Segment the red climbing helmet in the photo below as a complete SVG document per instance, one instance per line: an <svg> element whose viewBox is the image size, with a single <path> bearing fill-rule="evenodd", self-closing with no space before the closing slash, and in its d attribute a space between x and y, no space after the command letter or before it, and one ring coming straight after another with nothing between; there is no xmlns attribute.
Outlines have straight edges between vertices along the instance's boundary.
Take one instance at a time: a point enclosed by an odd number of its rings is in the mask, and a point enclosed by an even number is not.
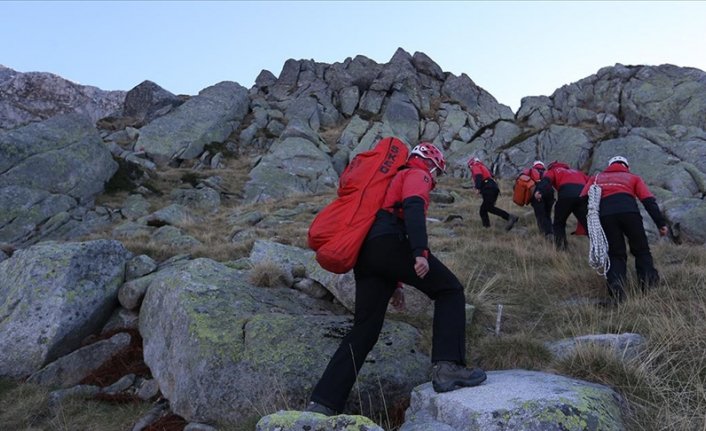
<svg viewBox="0 0 706 431"><path fill-rule="evenodd" d="M427 142L422 142L416 146L411 150L410 155L417 155L423 158L431 160L438 169L443 173L445 173L446 167L446 163L443 155L439 149L431 143Z"/></svg>
<svg viewBox="0 0 706 431"><path fill-rule="evenodd" d="M467 164L469 168L475 163L477 162L481 162L480 158L476 157L472 157L468 160Z"/></svg>

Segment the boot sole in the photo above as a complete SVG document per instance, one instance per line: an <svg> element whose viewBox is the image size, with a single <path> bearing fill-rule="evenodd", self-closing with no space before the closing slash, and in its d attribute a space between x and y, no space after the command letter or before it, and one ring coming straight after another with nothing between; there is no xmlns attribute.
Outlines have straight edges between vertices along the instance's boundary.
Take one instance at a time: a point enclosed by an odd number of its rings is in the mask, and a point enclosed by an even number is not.
<svg viewBox="0 0 706 431"><path fill-rule="evenodd" d="M460 389L464 387L472 387L477 386L484 382L487 378L487 375L484 375L476 379L470 381L466 380L458 380L449 382L444 384L432 382L433 388L437 393L442 393Z"/></svg>

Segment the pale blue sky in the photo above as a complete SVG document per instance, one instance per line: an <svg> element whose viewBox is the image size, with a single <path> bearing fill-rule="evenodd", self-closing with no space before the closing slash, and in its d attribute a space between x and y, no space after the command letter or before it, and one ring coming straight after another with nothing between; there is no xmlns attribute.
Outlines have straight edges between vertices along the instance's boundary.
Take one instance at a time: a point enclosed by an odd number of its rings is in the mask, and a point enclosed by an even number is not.
<svg viewBox="0 0 706 431"><path fill-rule="evenodd" d="M594 74L601 68L619 63L630 65L667 63L706 70L706 2L557 2L442 2L361 2L322 1L302 2L164 2L5 2L0 2L0 64L21 72L38 71L54 73L73 81L107 90L128 90L147 78L176 94L195 94L203 88L224 80L233 80L250 89L262 68L278 75L286 59L308 59L331 64L361 54L379 63L387 63L399 46L411 53L424 52L444 70L458 75L465 73L502 103L516 110L523 96L548 95L561 86Z"/></svg>

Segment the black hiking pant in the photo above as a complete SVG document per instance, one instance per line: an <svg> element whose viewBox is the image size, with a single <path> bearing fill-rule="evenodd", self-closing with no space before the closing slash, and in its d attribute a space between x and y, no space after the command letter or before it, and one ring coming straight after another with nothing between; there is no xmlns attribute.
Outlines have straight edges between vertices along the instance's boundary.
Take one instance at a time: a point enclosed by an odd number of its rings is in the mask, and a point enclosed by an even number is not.
<svg viewBox="0 0 706 431"><path fill-rule="evenodd" d="M560 250L566 250L568 246L566 234L566 222L572 213L585 229L587 226L587 206L586 201L578 197L565 198L561 197L557 199L554 211L554 219L553 228L556 248Z"/></svg>
<svg viewBox="0 0 706 431"><path fill-rule="evenodd" d="M480 191L482 198L482 202L479 212L483 227L490 227L489 213L500 217L507 221L509 218L509 214L505 211L496 207L495 204L500 193L500 191L497 185L493 180L489 180L481 189Z"/></svg>
<svg viewBox="0 0 706 431"><path fill-rule="evenodd" d="M356 285L354 323L352 329L343 339L313 391L311 400L340 412L344 409L348 397L366 357L377 341L382 328L387 308L398 281L414 286L434 301L432 352L431 361L450 361L465 365L465 299L461 283L447 267L431 254L428 258L430 272L421 280L414 271L414 259L408 242L400 239L398 235L392 234L369 239L364 243L354 270Z"/></svg>
<svg viewBox="0 0 706 431"><path fill-rule="evenodd" d="M538 202L533 196L530 201L531 206L532 206L539 230L543 235L547 236L553 234L553 230L551 216L551 211L554 204L554 196L552 195L545 198Z"/></svg>
<svg viewBox="0 0 706 431"><path fill-rule="evenodd" d="M627 237L631 253L635 258L635 267L640 287L643 291L657 283L659 279L659 272L655 269L647 238L644 230L642 216L638 213L622 213L610 215L601 216L600 221L608 242L610 266L607 276L607 286L610 295L620 302L626 298L624 287L626 282L627 264L627 254L624 236Z"/></svg>

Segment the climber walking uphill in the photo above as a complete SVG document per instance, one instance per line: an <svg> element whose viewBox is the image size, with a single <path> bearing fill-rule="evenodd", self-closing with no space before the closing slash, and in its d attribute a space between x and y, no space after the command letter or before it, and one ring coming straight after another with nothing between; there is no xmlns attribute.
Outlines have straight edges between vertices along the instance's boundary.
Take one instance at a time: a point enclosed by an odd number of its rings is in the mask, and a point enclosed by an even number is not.
<svg viewBox="0 0 706 431"><path fill-rule="evenodd" d="M606 276L609 295L617 302L626 300L625 287L627 268L627 255L624 237L627 237L631 253L635 258L635 267L640 286L643 291L657 283L660 276L655 268L639 210L635 198L639 199L659 230L661 237L668 233L666 222L652 194L641 177L630 172L627 158L620 156L615 156L609 160L607 168L589 179L581 193L582 197L587 198L592 184L600 187L600 198L599 213L600 223L608 243L609 268Z"/></svg>
<svg viewBox="0 0 706 431"><path fill-rule="evenodd" d="M557 161L548 164L547 170L542 179L537 185L535 193L535 199L540 202L553 197L552 187L557 190L557 198L554 210L553 232L556 248L560 250L566 250L568 246L566 235L566 223L570 214L574 215L578 221L577 232L585 232L587 210L585 201L579 197L588 178L586 174L578 170L570 168L568 164Z"/></svg>
<svg viewBox="0 0 706 431"><path fill-rule="evenodd" d="M507 231L511 230L514 225L517 221L518 217L496 207L495 205L500 192L498 185L488 169L478 157L472 157L468 162L468 167L471 173L471 178L474 184L475 189L482 197L482 201L479 212L483 227L490 227L489 213L498 216L507 221L506 226Z"/></svg>
<svg viewBox="0 0 706 431"><path fill-rule="evenodd" d="M550 193L542 199L537 199L533 193L530 199L530 203L533 209L539 230L548 239L552 239L553 235L553 230L551 216L551 211L555 201L554 196L553 189L550 189ZM522 173L528 176L537 184L543 179L546 170L543 161L535 160L530 168L525 169Z"/></svg>
<svg viewBox="0 0 706 431"><path fill-rule="evenodd" d="M462 285L454 274L429 251L426 227L426 216L430 192L435 186L435 176L444 173L446 163L442 153L431 143L421 143L412 149L406 163L391 180L380 210L363 244L354 268L354 275L356 284L354 322L352 329L343 339L313 391L307 410L332 415L342 411L358 373L363 365L366 357L377 341L382 328L388 303L392 302L393 306L404 306L404 295L398 281L413 286L434 300L432 351L432 383L435 390L441 392L478 385L487 378L484 370L465 368L465 299Z"/></svg>

